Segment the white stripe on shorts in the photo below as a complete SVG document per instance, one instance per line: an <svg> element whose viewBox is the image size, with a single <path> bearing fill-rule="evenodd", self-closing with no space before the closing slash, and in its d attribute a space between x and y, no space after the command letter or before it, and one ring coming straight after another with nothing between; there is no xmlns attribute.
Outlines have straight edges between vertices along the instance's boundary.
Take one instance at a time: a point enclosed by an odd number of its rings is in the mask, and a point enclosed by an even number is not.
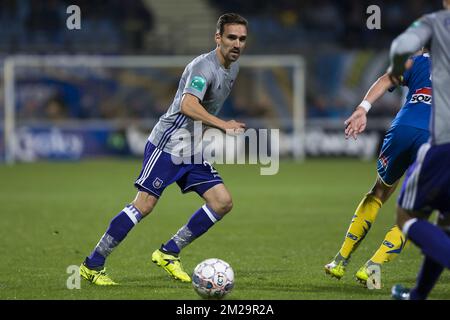
<svg viewBox="0 0 450 320"><path fill-rule="evenodd" d="M140 184L148 169L151 165L155 156L157 155L158 149L159 148L155 148L149 158L142 171L141 179L140 177L136 182Z"/></svg>
<svg viewBox="0 0 450 320"><path fill-rule="evenodd" d="M414 171L411 175L406 187L403 201L402 206L404 209L411 210L413 206L415 197L415 194L417 191L418 180L420 175L421 163L418 163L418 164Z"/></svg>
<svg viewBox="0 0 450 320"><path fill-rule="evenodd" d="M141 178L136 182L139 184L143 184L150 174L155 164L159 158L162 153L162 150L156 149L155 148L154 154L148 162L144 171Z"/></svg>
<svg viewBox="0 0 450 320"><path fill-rule="evenodd" d="M417 154L417 160L416 158L417 166L414 171L411 175L407 184L402 204L402 208L409 210L413 210L414 204L416 198L418 183L420 177L420 173L423 161L427 153L431 146L429 143L426 143L421 146Z"/></svg>

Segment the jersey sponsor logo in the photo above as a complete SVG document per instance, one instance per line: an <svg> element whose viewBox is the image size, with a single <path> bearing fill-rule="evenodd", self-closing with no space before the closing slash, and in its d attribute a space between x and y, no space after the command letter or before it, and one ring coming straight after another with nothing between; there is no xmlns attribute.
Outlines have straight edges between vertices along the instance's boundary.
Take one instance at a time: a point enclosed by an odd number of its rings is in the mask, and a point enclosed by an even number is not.
<svg viewBox="0 0 450 320"><path fill-rule="evenodd" d="M161 188L162 184L163 186L163 181L157 177L153 182L153 184L152 184L155 189L157 189Z"/></svg>
<svg viewBox="0 0 450 320"><path fill-rule="evenodd" d="M191 87L201 92L201 90L202 92L206 83L206 81L203 77L199 76L194 76L191 82L190 87Z"/></svg>
<svg viewBox="0 0 450 320"><path fill-rule="evenodd" d="M411 98L410 103L420 103L431 104L432 102L432 88L428 87L424 87L424 88L417 89Z"/></svg>

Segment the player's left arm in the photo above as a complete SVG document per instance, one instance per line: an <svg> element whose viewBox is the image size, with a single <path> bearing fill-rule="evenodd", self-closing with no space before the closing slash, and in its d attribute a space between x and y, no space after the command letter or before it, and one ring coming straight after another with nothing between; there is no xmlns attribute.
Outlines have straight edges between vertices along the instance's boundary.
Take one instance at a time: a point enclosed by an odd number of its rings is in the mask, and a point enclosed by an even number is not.
<svg viewBox="0 0 450 320"><path fill-rule="evenodd" d="M390 66L388 70L388 73L392 81L397 84L401 84L401 76L405 70L405 61L409 56L423 47L429 40L432 34L432 16L426 15L412 24L407 30L396 38L391 45L390 54Z"/></svg>

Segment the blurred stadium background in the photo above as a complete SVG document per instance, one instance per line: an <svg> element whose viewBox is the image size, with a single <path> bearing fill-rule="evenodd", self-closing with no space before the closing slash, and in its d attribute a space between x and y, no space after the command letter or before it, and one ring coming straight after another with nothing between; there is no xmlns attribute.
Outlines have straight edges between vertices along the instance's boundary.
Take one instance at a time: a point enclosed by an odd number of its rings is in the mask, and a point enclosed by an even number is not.
<svg viewBox="0 0 450 320"><path fill-rule="evenodd" d="M384 132L402 103L401 89L385 95L370 112L368 130L356 141L343 139L343 124L372 82L387 69L389 43L414 20L424 14L441 8L441 0L342 0L280 0L274 1L240 0L83 0L1 0L0 5L0 201L2 206L0 227L4 236L0 252L0 299L102 298L127 299L196 299L190 287L170 282L161 270L149 269L149 253L178 228L199 205L196 195L181 195L175 187L169 188L147 223L134 231L109 260L110 274L124 284L123 289L99 289L83 285L83 290L66 290L66 266L79 264L96 242L117 210L135 195L132 183L140 168L145 141L153 126L172 101L186 59L214 48L215 23L220 14L232 11L244 15L250 22L248 46L242 58L244 66L220 117L246 121L252 128L281 128L280 150L283 158L278 176L264 177L253 166L220 166L219 169L234 197L235 212L211 233L188 248L182 264L192 270L199 261L214 256L222 257L235 268L237 283L231 299L388 299L391 285L400 281L412 285L421 259L418 249L410 250L385 268L383 291L371 292L353 283L352 275L338 283L324 276L323 267L336 252L356 205L375 179L375 160ZM352 273L373 253L394 221L395 202L393 198L387 203L367 239L355 255ZM373 3L381 7L381 30L368 30L366 8ZM71 3L81 7L81 30L68 30L66 9ZM431 298L449 299L449 277L446 273ZM289 159L304 156L307 160L300 164ZM281 55L292 60L280 67ZM295 152L298 141L303 142L300 155Z"/></svg>
<svg viewBox="0 0 450 320"><path fill-rule="evenodd" d="M291 156L295 151L295 135L302 135L302 151L308 156L347 155L369 159L375 157L383 133L401 104L401 91L385 95L371 111L368 132L357 142L342 140L342 123L361 99L369 86L387 67L387 49L391 40L422 14L440 8L440 1L338 1L261 1L173 0L45 1L5 0L0 2L0 67L4 68L4 62L20 55L23 66L15 64L11 72L2 70L0 150L0 159L30 161L38 159L76 159L95 156L141 154L147 133L172 100L185 60L214 48L213 35L217 18L222 12L233 11L246 15L250 23L250 38L244 59L254 60L252 55L291 55L304 61L299 71L304 77L300 84L293 83L295 66L278 67L274 66L243 68L237 83L221 115L226 118L235 118L247 121L251 127L278 128L282 130L280 145L282 156ZM134 68L101 66L92 67L92 55L113 57L140 56L142 60ZM377 3L382 9L381 30L369 30L366 26L366 7ZM68 30L66 26L66 9L72 3L81 7L81 30ZM155 67L154 56L183 57L178 64ZM53 58L44 66L38 60L47 55L65 55L52 65ZM10 115L5 109L5 102L12 101L13 119L4 122ZM6 135L4 124L16 134L16 144ZM9 157L5 152L9 145L16 146ZM76 67L70 64L75 60L82 64ZM299 98L293 94L301 89ZM8 126L14 120L15 129ZM9 81L4 91L5 80Z"/></svg>

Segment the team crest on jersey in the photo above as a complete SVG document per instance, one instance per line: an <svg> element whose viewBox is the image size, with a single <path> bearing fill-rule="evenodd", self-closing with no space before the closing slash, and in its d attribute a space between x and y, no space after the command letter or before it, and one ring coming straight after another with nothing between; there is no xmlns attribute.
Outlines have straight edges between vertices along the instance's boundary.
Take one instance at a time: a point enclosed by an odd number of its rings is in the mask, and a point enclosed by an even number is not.
<svg viewBox="0 0 450 320"><path fill-rule="evenodd" d="M432 88L428 87L424 87L424 88L417 89L411 98L410 103L420 103L431 104L432 102Z"/></svg>
<svg viewBox="0 0 450 320"><path fill-rule="evenodd" d="M163 181L161 179L157 178L155 178L155 180L153 182L153 187L156 189L162 188L160 187L163 185Z"/></svg>

